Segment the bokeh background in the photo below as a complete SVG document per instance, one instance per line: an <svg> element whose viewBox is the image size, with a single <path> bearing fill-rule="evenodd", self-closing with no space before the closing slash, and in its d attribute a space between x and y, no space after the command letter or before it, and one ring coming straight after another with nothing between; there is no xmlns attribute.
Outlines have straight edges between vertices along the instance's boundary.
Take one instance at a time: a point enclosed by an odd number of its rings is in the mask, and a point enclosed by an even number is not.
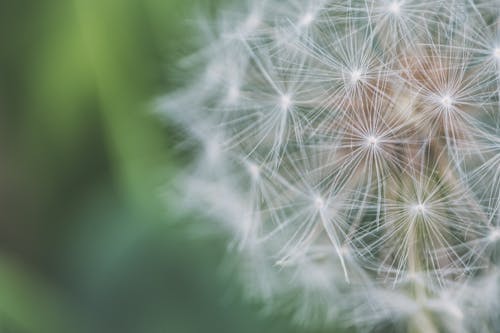
<svg viewBox="0 0 500 333"><path fill-rule="evenodd" d="M163 194L185 162L174 149L178 138L174 128L154 115L153 100L178 86L176 61L191 50L189 41L193 39L192 17L201 0L0 0L0 332L58 333L117 332L151 333L238 332L305 332L304 328L293 326L286 315L262 316L262 305L243 301L237 279L220 268L226 249L224 237L198 238L184 226L193 223L178 213Z"/></svg>

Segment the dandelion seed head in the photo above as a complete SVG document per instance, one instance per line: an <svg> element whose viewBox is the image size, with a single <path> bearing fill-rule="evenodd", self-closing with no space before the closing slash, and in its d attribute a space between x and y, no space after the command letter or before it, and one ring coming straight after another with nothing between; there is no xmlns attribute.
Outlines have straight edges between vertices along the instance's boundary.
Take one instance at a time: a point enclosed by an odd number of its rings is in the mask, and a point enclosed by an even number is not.
<svg viewBox="0 0 500 333"><path fill-rule="evenodd" d="M367 331L391 325L419 332L479 332L490 326L492 331L500 331L496 311L500 292L498 244L500 240L500 177L499 166L500 90L498 32L499 14L496 1L372 0L243 0L202 28L208 44L184 62L192 80L185 89L168 96L160 105L186 135L186 145L198 154L177 181L188 207L216 225L235 237L230 250L241 268L242 282L251 296L263 298L271 311L279 311L285 302L300 323L313 326L343 322ZM483 318L484 326L468 318ZM481 296L487 294L488 304L483 306ZM480 290L487 280L488 292Z"/></svg>

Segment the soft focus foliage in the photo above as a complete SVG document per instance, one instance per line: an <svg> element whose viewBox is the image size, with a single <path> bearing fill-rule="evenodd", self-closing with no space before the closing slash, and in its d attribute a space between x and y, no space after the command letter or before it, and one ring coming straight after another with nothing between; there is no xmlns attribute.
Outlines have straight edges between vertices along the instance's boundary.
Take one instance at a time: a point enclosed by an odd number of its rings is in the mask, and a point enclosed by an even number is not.
<svg viewBox="0 0 500 333"><path fill-rule="evenodd" d="M237 285L218 275L218 263L225 250L220 239L195 242L175 222L177 207L163 198L164 188L175 178L181 162L171 149L175 144L176 132L155 118L153 100L163 91L177 88L173 68L185 46L185 41L193 36L187 28L188 15L201 0L0 0L0 333L207 333L302 332L289 326L285 318L261 319L257 308L239 302ZM185 217L182 224L188 224L190 219Z"/></svg>
<svg viewBox="0 0 500 333"><path fill-rule="evenodd" d="M187 143L198 148L195 163L178 184L187 210L196 210L219 222L235 236L232 251L240 262L242 277L251 297L261 297L273 312L292 308L298 320L311 326L341 320L350 326L371 330L387 324L417 332L495 332L500 330L499 305L498 245L500 240L500 101L500 3L496 1L331 0L303 1L254 0L241 2L202 24L202 48L183 62L186 75L192 78L186 89L167 96L160 107L186 131Z"/></svg>

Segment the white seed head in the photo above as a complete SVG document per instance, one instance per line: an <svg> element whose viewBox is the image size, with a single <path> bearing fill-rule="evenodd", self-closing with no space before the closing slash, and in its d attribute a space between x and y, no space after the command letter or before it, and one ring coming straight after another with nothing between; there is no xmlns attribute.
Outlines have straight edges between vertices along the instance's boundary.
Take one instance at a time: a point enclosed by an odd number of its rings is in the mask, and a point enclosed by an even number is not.
<svg viewBox="0 0 500 333"><path fill-rule="evenodd" d="M499 32L500 13L497 0L311 0L241 0L242 6L236 6L214 18L203 49L185 60L194 77L187 87L166 97L162 109L185 131L187 139L200 146L199 155L178 179L187 209L198 211L235 237L234 257L238 258L243 284L253 297L261 297L271 310L294 309L298 320L311 326L343 322L367 331L390 326L399 332L402 327L415 332L464 332L500 331L498 316L500 293L500 112Z"/></svg>

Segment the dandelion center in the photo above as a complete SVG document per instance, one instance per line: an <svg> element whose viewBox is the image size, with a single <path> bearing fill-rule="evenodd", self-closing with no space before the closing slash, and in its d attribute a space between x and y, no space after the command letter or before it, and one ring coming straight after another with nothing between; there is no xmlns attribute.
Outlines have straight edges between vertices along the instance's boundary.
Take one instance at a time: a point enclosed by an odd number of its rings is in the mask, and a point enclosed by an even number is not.
<svg viewBox="0 0 500 333"><path fill-rule="evenodd" d="M235 86L231 86L228 91L227 97L228 101L228 102L232 103L237 101L240 95L240 90Z"/></svg>
<svg viewBox="0 0 500 333"><path fill-rule="evenodd" d="M247 32L250 31L255 30L253 29L257 28L260 23L260 19L258 15L254 13L255 14L251 14L247 19L244 25L244 27Z"/></svg>
<svg viewBox="0 0 500 333"><path fill-rule="evenodd" d="M500 229L497 229L493 230L490 234L489 238L491 242L495 242L500 240Z"/></svg>
<svg viewBox="0 0 500 333"><path fill-rule="evenodd" d="M396 15L400 13L401 7L400 3L396 2L392 2L389 6L389 10L391 13Z"/></svg>
<svg viewBox="0 0 500 333"><path fill-rule="evenodd" d="M252 163L248 163L247 168L248 166L248 170L251 176L254 180L259 178L260 173L260 169L259 168L256 164Z"/></svg>
<svg viewBox="0 0 500 333"><path fill-rule="evenodd" d="M412 206L412 208L413 212L417 214L421 215L425 214L427 210L427 206L423 203L418 203Z"/></svg>
<svg viewBox="0 0 500 333"><path fill-rule="evenodd" d="M496 59L500 60L500 47L496 47L493 51L493 55Z"/></svg>
<svg viewBox="0 0 500 333"><path fill-rule="evenodd" d="M288 110L291 105L291 97L288 95L282 95L280 101L280 105L283 110Z"/></svg>
<svg viewBox="0 0 500 333"><path fill-rule="evenodd" d="M450 108L453 104L453 100L451 96L450 95L446 95L441 98L440 103L446 108Z"/></svg>
<svg viewBox="0 0 500 333"><path fill-rule="evenodd" d="M367 141L368 146L375 147L378 145L379 141L378 137L372 135L368 137L367 137L366 141Z"/></svg>
<svg viewBox="0 0 500 333"><path fill-rule="evenodd" d="M300 19L300 23L298 23L302 26L307 26L311 24L314 19L314 15L311 13L307 13Z"/></svg>
<svg viewBox="0 0 500 333"><path fill-rule="evenodd" d="M351 72L351 81L353 84L356 83L361 79L362 73L360 70L355 70Z"/></svg>
<svg viewBox="0 0 500 333"><path fill-rule="evenodd" d="M316 196L314 199L314 205L316 209L320 210L324 208L325 207L325 203L322 197Z"/></svg>

